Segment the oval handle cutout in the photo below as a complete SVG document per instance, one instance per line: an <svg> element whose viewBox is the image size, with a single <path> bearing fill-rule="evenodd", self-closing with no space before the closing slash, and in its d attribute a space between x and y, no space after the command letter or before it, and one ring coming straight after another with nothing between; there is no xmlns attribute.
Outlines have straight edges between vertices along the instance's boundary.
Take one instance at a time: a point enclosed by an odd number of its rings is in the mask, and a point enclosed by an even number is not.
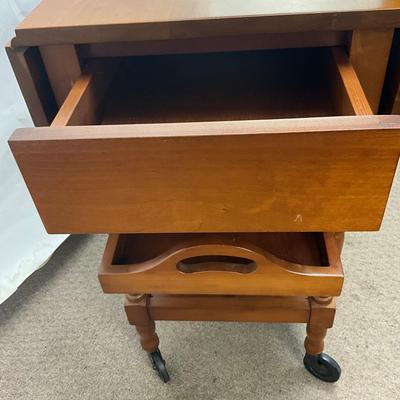
<svg viewBox="0 0 400 400"><path fill-rule="evenodd" d="M209 271L215 271L234 272L244 274L250 273L255 271L257 267L256 263L253 260L241 257L229 256L215 255L213 256L199 256L187 258L180 261L177 265L178 270L184 273L191 273Z"/></svg>

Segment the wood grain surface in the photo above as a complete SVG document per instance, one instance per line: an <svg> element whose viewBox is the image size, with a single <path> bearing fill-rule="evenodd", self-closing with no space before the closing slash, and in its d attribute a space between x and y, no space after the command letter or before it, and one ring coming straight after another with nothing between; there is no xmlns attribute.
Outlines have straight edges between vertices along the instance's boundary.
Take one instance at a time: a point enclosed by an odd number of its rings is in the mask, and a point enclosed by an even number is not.
<svg viewBox="0 0 400 400"><path fill-rule="evenodd" d="M397 0L328 0L294 1L256 0L249 1L235 0L114 0L44 0L17 28L13 45L31 45L146 40L154 40L227 35L238 35L271 32L291 32L333 30L369 29L398 26L400 21L400 7Z"/></svg>
<svg viewBox="0 0 400 400"><path fill-rule="evenodd" d="M350 60L359 78L372 110L375 114L378 112L379 105L381 98L383 86L389 58L393 35L393 29L385 30L354 30L350 48Z"/></svg>
<svg viewBox="0 0 400 400"><path fill-rule="evenodd" d="M76 46L79 55L81 59L101 57L122 57L144 55L176 54L214 52L236 51L264 49L273 49L340 46L345 46L350 42L352 33L351 31L317 31L313 32L264 33L257 34L237 35L206 37L179 39L152 40L151 43L145 40L137 41L91 43L81 44Z"/></svg>
<svg viewBox="0 0 400 400"><path fill-rule="evenodd" d="M379 229L399 156L400 144L400 117L395 116L342 117L214 122L42 128L20 129L10 139L11 148L45 225L50 233L127 232L195 232L270 231L357 231Z"/></svg>
<svg viewBox="0 0 400 400"><path fill-rule="evenodd" d="M81 67L76 53L75 46L70 44L68 45L59 45L41 46L39 49L53 92L59 107L62 105L75 82L81 74Z"/></svg>

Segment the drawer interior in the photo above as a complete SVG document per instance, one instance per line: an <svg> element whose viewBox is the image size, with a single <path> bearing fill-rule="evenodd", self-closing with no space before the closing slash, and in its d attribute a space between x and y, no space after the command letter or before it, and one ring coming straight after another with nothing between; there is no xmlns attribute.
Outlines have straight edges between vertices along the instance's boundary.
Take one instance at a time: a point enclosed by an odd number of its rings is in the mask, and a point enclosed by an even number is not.
<svg viewBox="0 0 400 400"><path fill-rule="evenodd" d="M220 120L264 119L294 117L310 117L337 115L330 93L326 54L323 48L315 49L292 49L182 55L132 57L123 60L117 75L112 84L101 120L103 124L166 122L211 121Z"/></svg>
<svg viewBox="0 0 400 400"><path fill-rule="evenodd" d="M215 233L187 233L183 234L120 234L113 258L112 264L116 265L133 264L141 263L152 260L170 250L187 243L222 243L229 244L233 246L240 244L250 244L281 259L291 263L314 266L329 266L326 248L322 233L225 233L221 234Z"/></svg>
<svg viewBox="0 0 400 400"><path fill-rule="evenodd" d="M317 47L313 48L281 49L193 54L181 54L92 59L88 64L87 69L70 94L55 121L55 125L100 125L218 121L253 120L284 118L325 117L329 116L371 114L370 109L360 84L343 48Z"/></svg>

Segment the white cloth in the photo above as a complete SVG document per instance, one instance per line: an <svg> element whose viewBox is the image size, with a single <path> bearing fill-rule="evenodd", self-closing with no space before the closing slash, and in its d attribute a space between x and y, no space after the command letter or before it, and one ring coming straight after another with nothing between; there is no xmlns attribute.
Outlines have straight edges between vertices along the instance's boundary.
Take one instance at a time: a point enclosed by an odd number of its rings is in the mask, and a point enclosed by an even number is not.
<svg viewBox="0 0 400 400"><path fill-rule="evenodd" d="M32 122L5 52L3 49L0 53L0 192L0 303L7 299L27 277L42 265L67 236L63 235L48 235L45 231L7 143L8 138L16 128L24 126L31 126ZM2 46L14 36L14 28L34 6L36 6L39 0L0 0L0 46Z"/></svg>

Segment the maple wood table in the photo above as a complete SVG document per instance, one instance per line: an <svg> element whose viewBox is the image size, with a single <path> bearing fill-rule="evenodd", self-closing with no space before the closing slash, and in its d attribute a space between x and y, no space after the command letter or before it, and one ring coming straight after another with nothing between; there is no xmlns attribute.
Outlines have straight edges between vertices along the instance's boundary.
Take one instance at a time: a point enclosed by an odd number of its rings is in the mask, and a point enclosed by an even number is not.
<svg viewBox="0 0 400 400"><path fill-rule="evenodd" d="M343 274L340 256L345 231L375 231L380 227L400 152L400 116L377 114L394 31L400 24L399 1L320 0L316 1L162 0L44 0L18 27L7 51L36 127L17 130L10 139L11 148L48 233L109 233L109 238L98 275L105 293L126 293L125 307L129 322L136 326L142 344L163 381L169 380L155 330L155 320L195 320L293 322L307 323L305 366L316 377L333 383L340 377L340 366L323 351L325 334L334 322L335 298L341 294Z"/></svg>

